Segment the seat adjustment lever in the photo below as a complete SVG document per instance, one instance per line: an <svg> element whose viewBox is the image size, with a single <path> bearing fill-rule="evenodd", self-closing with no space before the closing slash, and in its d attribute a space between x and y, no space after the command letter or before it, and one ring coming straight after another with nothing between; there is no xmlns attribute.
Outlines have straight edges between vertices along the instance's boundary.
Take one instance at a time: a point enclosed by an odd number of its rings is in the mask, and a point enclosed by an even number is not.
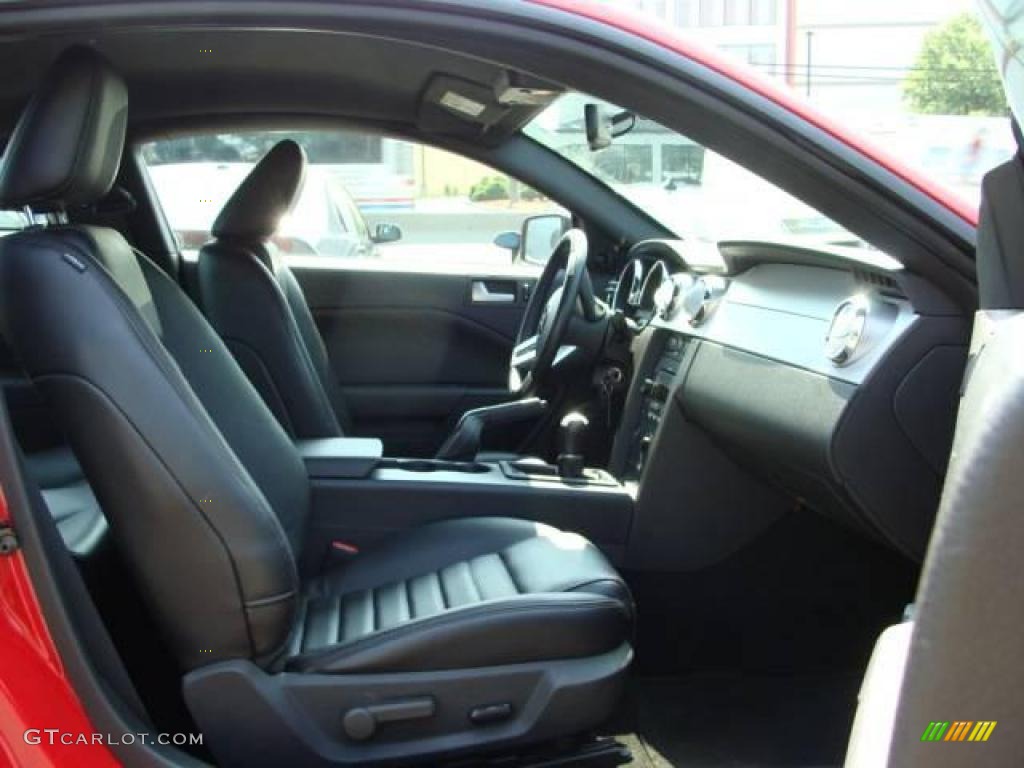
<svg viewBox="0 0 1024 768"><path fill-rule="evenodd" d="M347 711L343 718L343 728L346 735L352 740L361 741L371 738L376 732L378 725L390 722L397 722L432 717L436 711L436 703L430 695L353 708Z"/></svg>

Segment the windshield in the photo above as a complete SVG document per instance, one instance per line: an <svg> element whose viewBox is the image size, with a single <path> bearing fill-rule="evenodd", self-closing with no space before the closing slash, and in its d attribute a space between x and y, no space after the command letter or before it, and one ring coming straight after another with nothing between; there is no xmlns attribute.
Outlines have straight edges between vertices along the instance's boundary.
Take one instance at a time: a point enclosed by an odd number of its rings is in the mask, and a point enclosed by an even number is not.
<svg viewBox="0 0 1024 768"><path fill-rule="evenodd" d="M1017 149L1009 126L1009 111L999 74L1004 76L1011 106L1024 114L1024 16L1020 0L675 0L596 0L621 12L640 15L663 31L688 39L754 71L751 75L771 80L928 178L975 207L979 202L984 173L1009 159ZM621 160L578 156L588 169L599 163L616 162L628 176L631 167L655 186L679 164L687 175L703 155L705 175L713 175L710 154L686 147L683 137L674 137L677 149L660 149L657 130L648 124L648 145L612 150ZM736 222L719 222L721 235L729 237L737 223L748 224L745 216ZM690 224L663 212L657 217L684 230ZM628 196L643 181L631 176L620 190ZM561 148L570 122L550 138ZM796 227L812 226L812 221L800 215ZM547 115L548 127L558 123Z"/></svg>
<svg viewBox="0 0 1024 768"><path fill-rule="evenodd" d="M866 246L860 239L803 202L694 141L651 120L638 118L627 132L615 138L603 149L590 149L585 113L589 104L607 119L623 112L620 107L575 93L563 96L534 119L525 129L526 134L597 178L657 220L679 238L704 241L753 240L789 243L809 247L836 246Z"/></svg>

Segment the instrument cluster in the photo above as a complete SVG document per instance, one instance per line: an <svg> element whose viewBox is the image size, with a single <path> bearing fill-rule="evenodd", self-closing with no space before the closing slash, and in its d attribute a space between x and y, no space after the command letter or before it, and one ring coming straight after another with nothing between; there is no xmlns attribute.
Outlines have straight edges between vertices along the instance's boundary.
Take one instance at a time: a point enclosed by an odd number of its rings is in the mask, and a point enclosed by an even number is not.
<svg viewBox="0 0 1024 768"><path fill-rule="evenodd" d="M725 278L717 275L695 275L681 269L672 267L664 260L639 256L630 260L618 279L613 296L613 309L622 311L641 331L656 319L669 321L681 314L690 325L695 327L705 321L724 293L727 284Z"/></svg>

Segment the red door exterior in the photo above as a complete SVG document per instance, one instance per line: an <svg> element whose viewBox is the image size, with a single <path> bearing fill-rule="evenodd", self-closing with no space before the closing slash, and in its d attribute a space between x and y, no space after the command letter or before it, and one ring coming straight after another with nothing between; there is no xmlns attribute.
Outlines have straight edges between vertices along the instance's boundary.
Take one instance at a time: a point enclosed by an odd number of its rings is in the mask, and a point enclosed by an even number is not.
<svg viewBox="0 0 1024 768"><path fill-rule="evenodd" d="M105 768L120 765L104 744L73 744L61 743L79 737L93 739L93 728L66 674L61 660L48 629L28 573L23 553L19 550L0 558L0 762L12 766L38 768L77 766L84 768ZM11 525L6 499L0 492L0 527ZM44 729L57 729L56 733L47 733Z"/></svg>

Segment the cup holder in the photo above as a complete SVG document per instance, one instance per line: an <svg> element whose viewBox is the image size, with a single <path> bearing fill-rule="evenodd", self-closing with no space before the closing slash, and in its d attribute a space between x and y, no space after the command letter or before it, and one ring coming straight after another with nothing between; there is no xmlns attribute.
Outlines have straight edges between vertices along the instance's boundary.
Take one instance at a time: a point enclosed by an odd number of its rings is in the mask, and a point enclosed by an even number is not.
<svg viewBox="0 0 1024 768"><path fill-rule="evenodd" d="M463 462L427 459L385 459L379 466L411 472L424 473L442 471L472 474L481 474L490 471L490 466L477 462Z"/></svg>

